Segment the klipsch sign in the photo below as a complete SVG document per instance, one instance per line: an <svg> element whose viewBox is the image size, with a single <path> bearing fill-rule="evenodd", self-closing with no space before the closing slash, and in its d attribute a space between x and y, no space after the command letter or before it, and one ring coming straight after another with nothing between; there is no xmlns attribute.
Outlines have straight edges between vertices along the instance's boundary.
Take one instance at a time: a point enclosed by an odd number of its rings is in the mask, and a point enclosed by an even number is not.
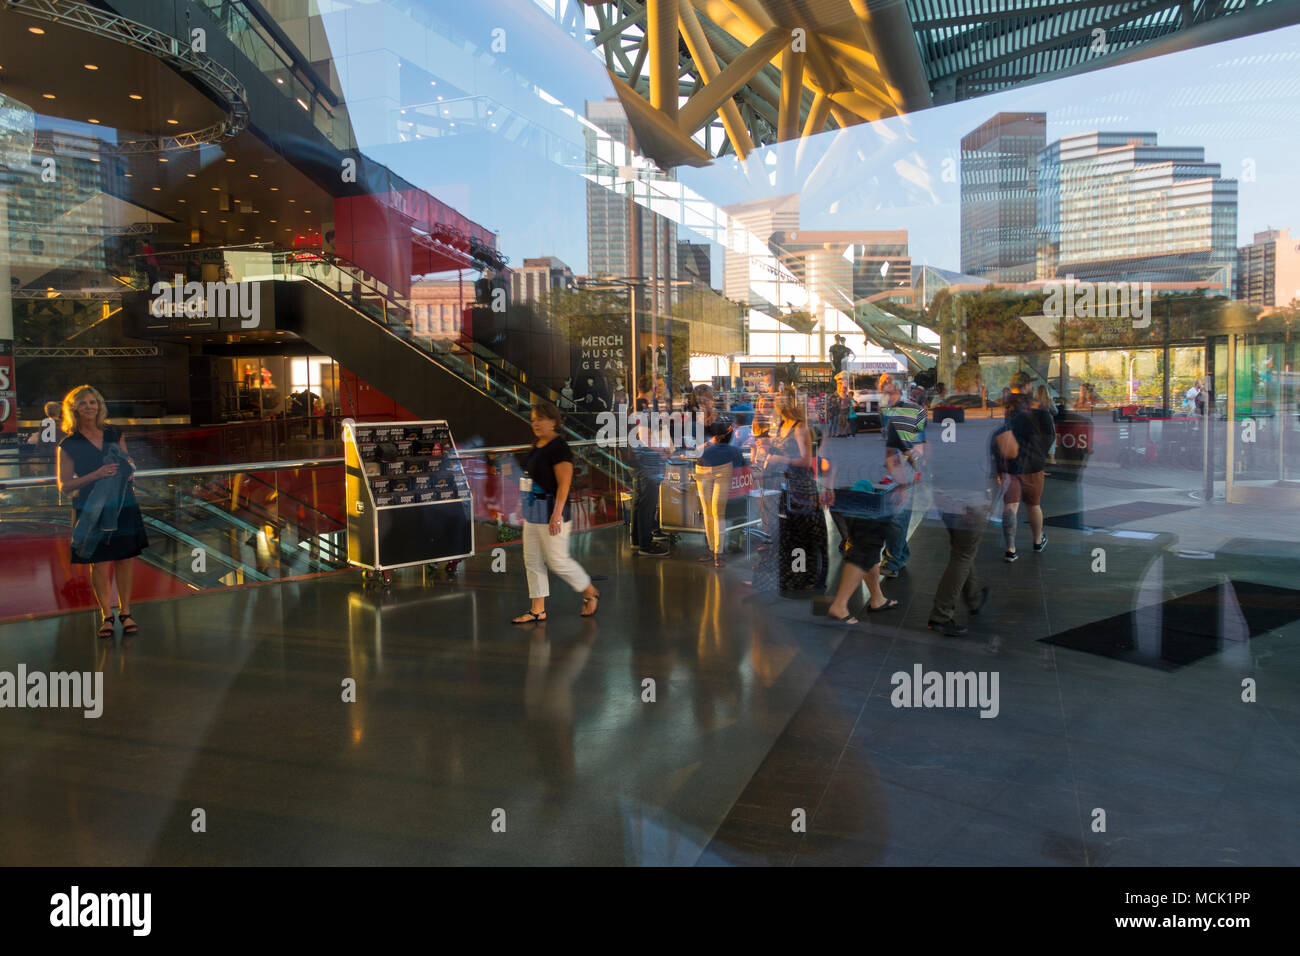
<svg viewBox="0 0 1300 956"><path fill-rule="evenodd" d="M185 282L183 276L177 275L174 283L156 282L151 289L150 315L156 318L200 318L209 320L238 319L241 329L252 329L260 326L260 300L258 287L252 282Z"/></svg>

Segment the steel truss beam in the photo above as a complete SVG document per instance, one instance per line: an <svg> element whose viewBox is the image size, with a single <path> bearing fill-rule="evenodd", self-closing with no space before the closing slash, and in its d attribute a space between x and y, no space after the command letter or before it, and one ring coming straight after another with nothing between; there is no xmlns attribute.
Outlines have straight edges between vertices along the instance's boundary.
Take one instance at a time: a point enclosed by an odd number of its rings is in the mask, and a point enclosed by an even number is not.
<svg viewBox="0 0 1300 956"><path fill-rule="evenodd" d="M179 73L191 76L222 103L227 113L226 119L205 128L173 135L142 138L118 143L116 151L123 154L154 153L189 149L218 143L236 137L247 128L250 113L246 89L231 71L204 53L195 52L188 40L183 41L144 25L73 0L0 0L0 12L9 11L75 29L122 44L160 60Z"/></svg>

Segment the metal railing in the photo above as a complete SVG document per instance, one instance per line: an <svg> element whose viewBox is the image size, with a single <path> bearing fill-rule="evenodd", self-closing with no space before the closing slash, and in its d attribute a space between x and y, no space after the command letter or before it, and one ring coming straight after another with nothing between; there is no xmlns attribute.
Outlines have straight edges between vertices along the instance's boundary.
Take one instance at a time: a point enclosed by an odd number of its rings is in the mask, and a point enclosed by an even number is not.
<svg viewBox="0 0 1300 956"><path fill-rule="evenodd" d="M165 469L138 470L132 476L136 479L160 478L290 470L319 467L342 466L345 460L341 455L288 461L257 462ZM461 457L526 452L533 447L531 443L507 445L462 447L458 450ZM0 480L0 491L18 488L27 488L57 485L58 479L56 475L45 475ZM595 439L569 442L570 447L587 447L600 445Z"/></svg>

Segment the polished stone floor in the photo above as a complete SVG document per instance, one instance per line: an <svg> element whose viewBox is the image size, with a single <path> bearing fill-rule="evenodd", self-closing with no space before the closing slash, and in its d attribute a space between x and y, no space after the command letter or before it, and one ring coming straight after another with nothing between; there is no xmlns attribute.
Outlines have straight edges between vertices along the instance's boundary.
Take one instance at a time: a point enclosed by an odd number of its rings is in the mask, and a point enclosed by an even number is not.
<svg viewBox="0 0 1300 956"><path fill-rule="evenodd" d="M698 563L699 540L685 537L675 557L634 558L617 527L576 537L575 551L604 594L595 621L580 620L577 597L556 581L546 626L510 626L527 604L519 545L505 547L506 572L494 574L488 551L469 562L457 581L422 584L418 572L404 574L390 592L365 590L355 572L138 604L138 636L96 641L91 615L78 614L0 625L0 671L103 669L106 704L98 720L67 710L0 709L0 864L392 864L825 865L829 864L1296 865L1300 841L1292 824L1300 799L1300 627L1293 621L1260 633L1243 632L1228 599L1218 601L1222 636L1211 652L1170 670L1049 643L1043 638L1135 611L1144 641L1160 643L1161 603L1233 580L1291 588L1300 547L1282 540L1244 544L1207 558L1170 551L1171 537L1133 538L1052 528L1049 550L1005 566L995 525L989 529L978 562L995 594L967 637L951 640L924 629L934 582L947 553L943 529L917 515L908 571L885 587L903 606L852 631L828 626L818 601L754 592L742 555L719 572ZM916 667L943 672L998 672L999 714L991 720L968 708L901 708L891 705L892 676ZM1086 572L1098 541L1108 549L1107 574ZM1216 504L1201 519L1231 522L1229 507ZM1256 701L1243 702L1242 679L1254 679ZM355 703L342 700L347 678L356 681ZM204 811L206 832L192 828L196 808Z"/></svg>

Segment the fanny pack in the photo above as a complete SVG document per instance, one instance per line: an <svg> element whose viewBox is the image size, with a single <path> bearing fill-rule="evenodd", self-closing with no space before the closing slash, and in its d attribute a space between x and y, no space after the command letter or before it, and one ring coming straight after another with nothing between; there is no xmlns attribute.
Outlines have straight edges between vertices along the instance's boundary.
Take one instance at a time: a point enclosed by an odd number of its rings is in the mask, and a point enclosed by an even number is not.
<svg viewBox="0 0 1300 956"><path fill-rule="evenodd" d="M523 520L531 523L542 524L549 524L555 503L555 496L541 489L535 488L529 492L521 492L521 510ZM571 520L571 501L566 501L562 517L565 522Z"/></svg>

